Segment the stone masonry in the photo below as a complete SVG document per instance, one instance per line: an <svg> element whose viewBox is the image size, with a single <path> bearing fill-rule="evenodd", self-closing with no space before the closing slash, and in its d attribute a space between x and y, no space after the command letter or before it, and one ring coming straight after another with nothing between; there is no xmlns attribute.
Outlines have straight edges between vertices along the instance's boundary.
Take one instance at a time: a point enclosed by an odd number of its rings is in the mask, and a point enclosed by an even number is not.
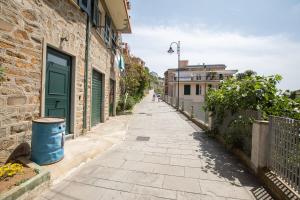
<svg viewBox="0 0 300 200"><path fill-rule="evenodd" d="M0 85L0 164L4 162L20 143L30 143L31 137L31 121L42 116L42 92L43 86L42 81L45 51L47 46L53 47L72 56L76 73L75 78L71 84L75 86L75 100L74 111L75 119L73 128L75 137L83 133L84 80L86 21L86 14L71 0L0 0L0 66L4 68L5 79ZM119 70L113 67L111 60L112 55L111 51L106 47L100 34L92 29L91 38L89 67L87 124L90 130L91 79L92 67L98 68L105 75L105 80L104 119L108 119L109 113L108 99L109 97L109 81L112 75L116 82L116 86L118 86L119 74ZM67 37L68 41L61 41L62 37ZM111 75L111 71L115 72Z"/></svg>

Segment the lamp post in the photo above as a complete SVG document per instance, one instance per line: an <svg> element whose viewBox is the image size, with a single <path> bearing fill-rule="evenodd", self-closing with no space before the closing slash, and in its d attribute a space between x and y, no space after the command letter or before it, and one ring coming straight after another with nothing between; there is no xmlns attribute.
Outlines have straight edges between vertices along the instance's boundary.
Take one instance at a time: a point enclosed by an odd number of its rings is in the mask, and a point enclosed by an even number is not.
<svg viewBox="0 0 300 200"><path fill-rule="evenodd" d="M177 77L177 110L179 110L179 76L180 60L180 41L176 42L172 42L170 45L168 52L169 53L171 54L175 52L174 51L172 47L173 44L176 44L177 49L178 61Z"/></svg>

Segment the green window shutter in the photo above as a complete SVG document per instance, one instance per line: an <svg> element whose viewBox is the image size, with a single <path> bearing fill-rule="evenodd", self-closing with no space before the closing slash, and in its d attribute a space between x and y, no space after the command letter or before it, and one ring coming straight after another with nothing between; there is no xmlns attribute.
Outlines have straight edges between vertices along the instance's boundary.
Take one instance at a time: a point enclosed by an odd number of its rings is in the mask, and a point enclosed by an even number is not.
<svg viewBox="0 0 300 200"><path fill-rule="evenodd" d="M86 12L90 17L91 13L91 0L78 0L79 5L82 10Z"/></svg>
<svg viewBox="0 0 300 200"><path fill-rule="evenodd" d="M98 27L100 27L100 21L101 21L100 19L101 15L98 4L98 0L94 0L93 3L93 26Z"/></svg>
<svg viewBox="0 0 300 200"><path fill-rule="evenodd" d="M98 72L94 70L93 69L92 80L92 110L91 125L94 126L101 122L102 100L103 100L102 93L102 75Z"/></svg>
<svg viewBox="0 0 300 200"><path fill-rule="evenodd" d="M184 95L190 95L191 91L191 86L189 85L184 85Z"/></svg>
<svg viewBox="0 0 300 200"><path fill-rule="evenodd" d="M196 95L199 95L200 93L200 89L199 84L196 84Z"/></svg>
<svg viewBox="0 0 300 200"><path fill-rule="evenodd" d="M104 34L105 42L108 44L110 40L111 25L111 19L107 14L105 17L105 32Z"/></svg>
<svg viewBox="0 0 300 200"><path fill-rule="evenodd" d="M112 50L114 54L116 54L117 44L117 33L114 31L112 31L112 45L111 43L112 47Z"/></svg>

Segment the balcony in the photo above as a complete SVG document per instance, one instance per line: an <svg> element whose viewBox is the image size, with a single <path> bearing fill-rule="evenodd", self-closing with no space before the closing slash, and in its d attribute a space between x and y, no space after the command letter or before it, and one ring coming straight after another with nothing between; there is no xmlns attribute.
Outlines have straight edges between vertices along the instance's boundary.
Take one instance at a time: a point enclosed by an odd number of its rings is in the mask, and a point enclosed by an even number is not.
<svg viewBox="0 0 300 200"><path fill-rule="evenodd" d="M218 76L216 75L210 76L212 75L200 76L191 76L193 77L189 76L185 77L181 76L180 79L181 82L218 82L222 80L225 80L233 76L231 75L227 75L219 74ZM175 77L174 76L173 81L177 81L177 77Z"/></svg>
<svg viewBox="0 0 300 200"><path fill-rule="evenodd" d="M113 22L117 30L118 31L122 33L131 33L130 17L128 13L128 5L130 4L128 0L113 0L115 1L109 0L105 0L105 2L111 16Z"/></svg>

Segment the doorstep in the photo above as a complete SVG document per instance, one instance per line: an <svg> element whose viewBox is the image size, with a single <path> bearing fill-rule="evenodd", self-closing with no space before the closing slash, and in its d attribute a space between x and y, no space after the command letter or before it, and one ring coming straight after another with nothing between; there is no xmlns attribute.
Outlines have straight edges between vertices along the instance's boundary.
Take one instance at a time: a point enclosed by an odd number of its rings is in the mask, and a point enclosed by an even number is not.
<svg viewBox="0 0 300 200"><path fill-rule="evenodd" d="M128 127L128 123L131 116L125 115L120 116L112 117L109 120L94 127L86 134L70 140L66 140L64 147L64 158L60 161L56 163L48 165L42 167L50 171L51 175L51 179L54 184L60 181L67 176L73 171L77 168L95 157L100 155L117 144L118 144L124 140Z"/></svg>

